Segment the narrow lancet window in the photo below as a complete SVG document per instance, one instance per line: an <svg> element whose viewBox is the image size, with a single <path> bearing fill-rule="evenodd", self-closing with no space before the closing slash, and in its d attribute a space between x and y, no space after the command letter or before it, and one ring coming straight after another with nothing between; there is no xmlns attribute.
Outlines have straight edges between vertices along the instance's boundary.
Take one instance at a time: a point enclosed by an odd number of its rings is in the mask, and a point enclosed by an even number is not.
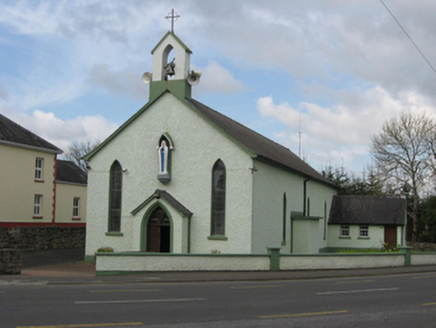
<svg viewBox="0 0 436 328"><path fill-rule="evenodd" d="M213 168L212 177L212 209L211 232L212 235L225 235L225 211L226 189L226 169L224 163L219 159L215 164Z"/></svg>

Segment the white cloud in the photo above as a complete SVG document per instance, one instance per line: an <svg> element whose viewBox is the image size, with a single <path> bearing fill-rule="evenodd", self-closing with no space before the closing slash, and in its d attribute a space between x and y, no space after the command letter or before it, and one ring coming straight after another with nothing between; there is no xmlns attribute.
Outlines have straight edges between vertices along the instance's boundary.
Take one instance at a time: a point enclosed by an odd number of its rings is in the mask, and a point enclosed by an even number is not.
<svg viewBox="0 0 436 328"><path fill-rule="evenodd" d="M202 69L202 73L199 85L195 86L195 93L211 93L211 92L227 94L236 93L244 90L246 87L242 82L237 80L229 71L218 63L214 61L210 61L207 67Z"/></svg>
<svg viewBox="0 0 436 328"><path fill-rule="evenodd" d="M79 116L73 119L67 120L62 120L56 117L54 113L46 113L36 109L31 116L24 114L9 116L12 120L26 128L60 148L66 150L72 141L83 142L91 142L102 141L110 135L117 127L117 125L108 121L103 117L99 115L95 116Z"/></svg>

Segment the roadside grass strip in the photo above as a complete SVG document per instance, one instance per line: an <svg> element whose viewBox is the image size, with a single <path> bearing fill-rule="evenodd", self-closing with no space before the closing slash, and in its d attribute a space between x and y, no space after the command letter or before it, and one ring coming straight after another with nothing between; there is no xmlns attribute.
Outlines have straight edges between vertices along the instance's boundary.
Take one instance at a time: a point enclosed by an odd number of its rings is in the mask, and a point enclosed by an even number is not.
<svg viewBox="0 0 436 328"><path fill-rule="evenodd" d="M424 303L423 306L435 306L436 304L436 302L433 302L429 303Z"/></svg>
<svg viewBox="0 0 436 328"><path fill-rule="evenodd" d="M339 311L334 311L318 312L306 313L292 314L272 315L268 315L258 317L261 319L265 319L284 318L298 317L311 316L331 315L333 314L345 314L349 312L346 310L341 310Z"/></svg>
<svg viewBox="0 0 436 328"><path fill-rule="evenodd" d="M91 324L77 324L59 325L39 326L18 326L15 328L86 328L111 327L115 327L140 326L145 324L141 322L136 322L134 323L111 323Z"/></svg>

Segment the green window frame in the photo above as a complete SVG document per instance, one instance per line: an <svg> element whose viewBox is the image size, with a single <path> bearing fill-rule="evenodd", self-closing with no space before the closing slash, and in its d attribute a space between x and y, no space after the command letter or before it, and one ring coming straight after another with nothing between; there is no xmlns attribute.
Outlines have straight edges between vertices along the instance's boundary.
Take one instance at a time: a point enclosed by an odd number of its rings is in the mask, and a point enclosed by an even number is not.
<svg viewBox="0 0 436 328"><path fill-rule="evenodd" d="M121 232L121 211L122 189L122 176L123 172L122 167L118 161L115 161L112 165L110 171L110 183L109 206L109 223L108 232Z"/></svg>
<svg viewBox="0 0 436 328"><path fill-rule="evenodd" d="M211 236L225 236L225 218L226 196L226 169L224 163L220 159L215 162L212 171L212 184L211 217Z"/></svg>

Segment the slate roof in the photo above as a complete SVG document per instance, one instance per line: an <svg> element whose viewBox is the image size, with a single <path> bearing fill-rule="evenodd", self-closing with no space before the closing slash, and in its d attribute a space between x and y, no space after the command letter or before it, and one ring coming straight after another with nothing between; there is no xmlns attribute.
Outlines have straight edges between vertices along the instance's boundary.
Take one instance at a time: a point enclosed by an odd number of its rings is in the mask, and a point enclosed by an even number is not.
<svg viewBox="0 0 436 328"><path fill-rule="evenodd" d="M70 161L57 160L57 164L56 181L60 182L64 182L78 184L87 185L87 173L82 170L74 163Z"/></svg>
<svg viewBox="0 0 436 328"><path fill-rule="evenodd" d="M258 159L277 164L292 171L297 172L326 184L332 187L337 188L336 186L305 162L287 148L278 144L256 132L220 113L193 99L186 99L193 107L204 116L211 121L243 146L255 154Z"/></svg>
<svg viewBox="0 0 436 328"><path fill-rule="evenodd" d="M333 197L331 211L330 209L329 224L370 225L405 225L406 207L406 200L398 197L380 196L337 195Z"/></svg>
<svg viewBox="0 0 436 328"><path fill-rule="evenodd" d="M62 150L40 137L19 125L11 120L0 114L0 143L1 143L19 146L25 146L33 148L36 148L50 152L59 154L63 152Z"/></svg>

